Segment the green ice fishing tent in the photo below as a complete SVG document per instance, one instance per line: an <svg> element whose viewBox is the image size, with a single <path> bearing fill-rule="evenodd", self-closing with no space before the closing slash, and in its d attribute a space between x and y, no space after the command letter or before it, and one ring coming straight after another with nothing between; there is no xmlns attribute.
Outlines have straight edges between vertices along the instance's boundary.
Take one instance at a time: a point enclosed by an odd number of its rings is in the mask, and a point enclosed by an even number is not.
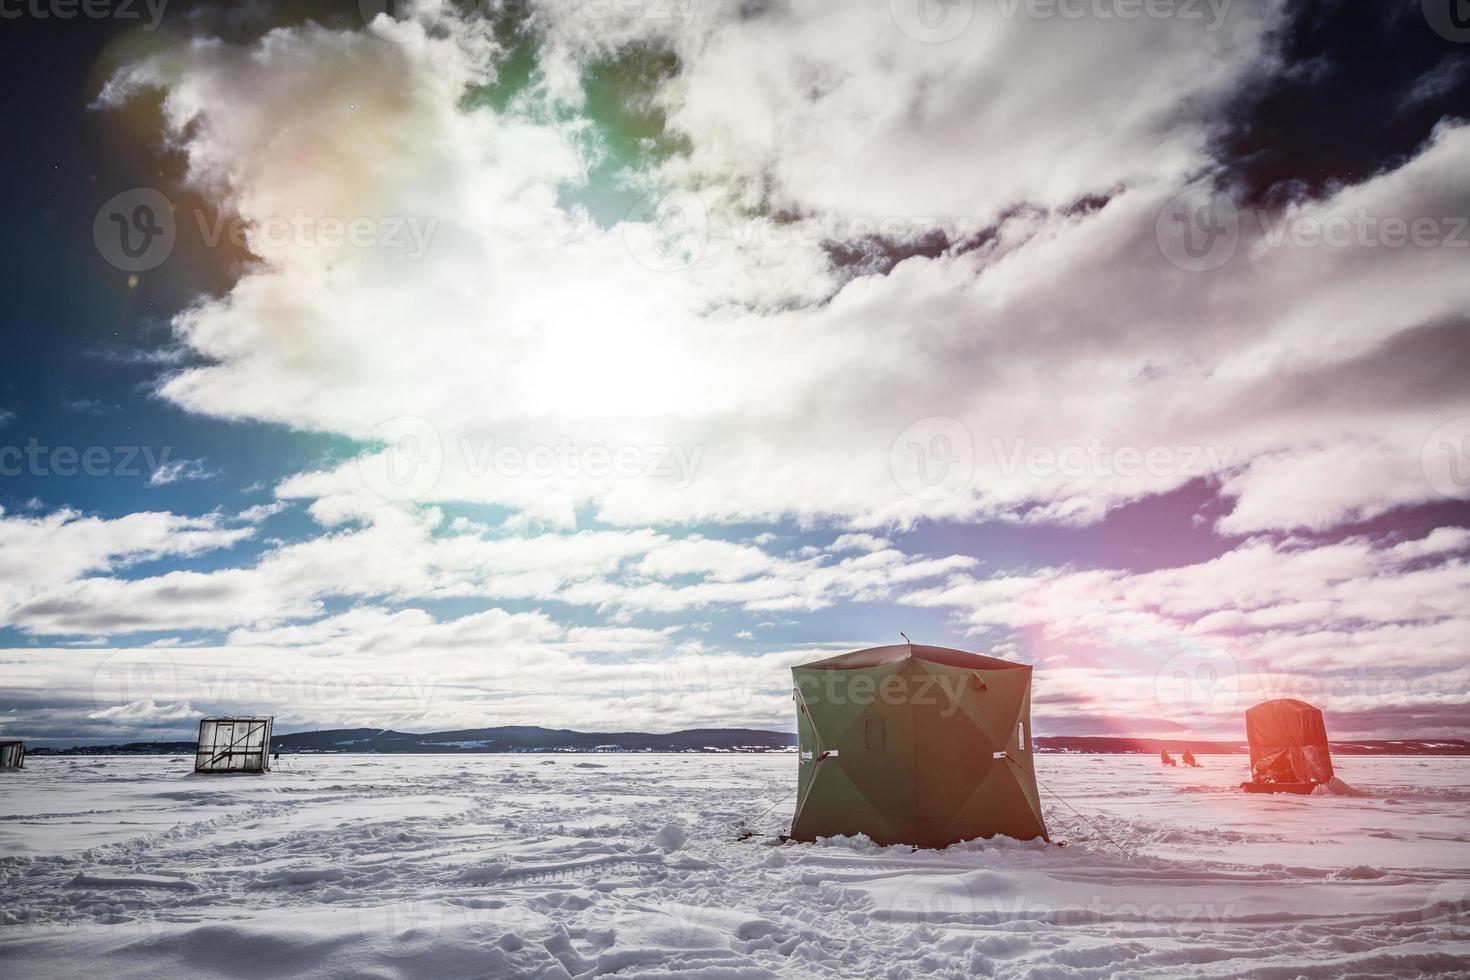
<svg viewBox="0 0 1470 980"><path fill-rule="evenodd" d="M963 840L1000 834L1019 839L1047 838L1034 775L1030 729L1030 666L942 647L903 644L856 651L792 668L800 747L797 801L790 837L807 842L823 836L865 834L878 843L941 847Z"/></svg>

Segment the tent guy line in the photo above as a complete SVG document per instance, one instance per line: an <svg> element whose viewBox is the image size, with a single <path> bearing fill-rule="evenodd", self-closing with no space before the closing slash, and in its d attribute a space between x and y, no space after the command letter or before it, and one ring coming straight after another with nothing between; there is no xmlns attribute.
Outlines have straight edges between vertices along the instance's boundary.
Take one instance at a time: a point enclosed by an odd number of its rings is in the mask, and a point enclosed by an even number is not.
<svg viewBox="0 0 1470 980"><path fill-rule="evenodd" d="M1119 850L1126 856L1132 858L1133 854L1121 845L1084 814L1079 811L1059 793L1050 787L1032 772L1026 772L1029 777L1035 780L1040 787L1051 795L1085 822L1100 836ZM1008 754L1004 758L1025 772L1024 767Z"/></svg>

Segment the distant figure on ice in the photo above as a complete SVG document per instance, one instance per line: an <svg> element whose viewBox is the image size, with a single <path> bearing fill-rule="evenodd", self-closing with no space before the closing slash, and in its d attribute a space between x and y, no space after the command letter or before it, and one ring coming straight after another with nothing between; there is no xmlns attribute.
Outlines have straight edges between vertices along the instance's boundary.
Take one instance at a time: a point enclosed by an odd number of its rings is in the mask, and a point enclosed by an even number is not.
<svg viewBox="0 0 1470 980"><path fill-rule="evenodd" d="M1176 760L1170 756L1167 750L1163 750L1161 753L1161 762L1167 766L1176 766Z"/></svg>
<svg viewBox="0 0 1470 980"><path fill-rule="evenodd" d="M1188 748L1182 752L1182 761L1185 766L1190 767L1199 767L1199 764Z"/></svg>

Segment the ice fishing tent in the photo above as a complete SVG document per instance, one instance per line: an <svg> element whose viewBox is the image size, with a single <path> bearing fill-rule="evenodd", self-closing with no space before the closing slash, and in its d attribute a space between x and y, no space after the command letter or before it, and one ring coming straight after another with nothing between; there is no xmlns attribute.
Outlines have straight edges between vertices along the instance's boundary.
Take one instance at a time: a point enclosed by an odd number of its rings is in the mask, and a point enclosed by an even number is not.
<svg viewBox="0 0 1470 980"><path fill-rule="evenodd" d="M1246 791L1308 793L1317 785L1328 782L1334 775L1322 712L1308 703L1294 699L1278 699L1258 704L1245 711L1246 728L1250 751L1252 781L1241 785Z"/></svg>
<svg viewBox="0 0 1470 980"><path fill-rule="evenodd" d="M790 837L807 842L823 836L865 834L878 843L942 847L963 840L1000 834L1020 839L1046 838L1033 769L1030 732L1030 666L940 647L904 644L861 650L792 668L800 750L796 807Z"/></svg>
<svg viewBox="0 0 1470 980"><path fill-rule="evenodd" d="M195 773L261 773L269 770L270 743L273 717L225 718L202 718L200 725L195 768Z"/></svg>
<svg viewBox="0 0 1470 980"><path fill-rule="evenodd" d="M24 742L19 740L0 740L0 769L19 769L24 767L25 751Z"/></svg>

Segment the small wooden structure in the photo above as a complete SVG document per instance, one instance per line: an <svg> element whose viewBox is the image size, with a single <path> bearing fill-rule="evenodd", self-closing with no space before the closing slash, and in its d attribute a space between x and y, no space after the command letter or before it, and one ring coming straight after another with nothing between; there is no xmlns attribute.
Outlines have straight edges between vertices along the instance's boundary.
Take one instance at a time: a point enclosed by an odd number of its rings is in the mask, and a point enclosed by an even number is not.
<svg viewBox="0 0 1470 980"><path fill-rule="evenodd" d="M195 766L195 773L261 773L269 771L270 747L273 717L218 717L201 719Z"/></svg>
<svg viewBox="0 0 1470 980"><path fill-rule="evenodd" d="M20 740L0 740L0 769L23 769L26 751L24 742Z"/></svg>

